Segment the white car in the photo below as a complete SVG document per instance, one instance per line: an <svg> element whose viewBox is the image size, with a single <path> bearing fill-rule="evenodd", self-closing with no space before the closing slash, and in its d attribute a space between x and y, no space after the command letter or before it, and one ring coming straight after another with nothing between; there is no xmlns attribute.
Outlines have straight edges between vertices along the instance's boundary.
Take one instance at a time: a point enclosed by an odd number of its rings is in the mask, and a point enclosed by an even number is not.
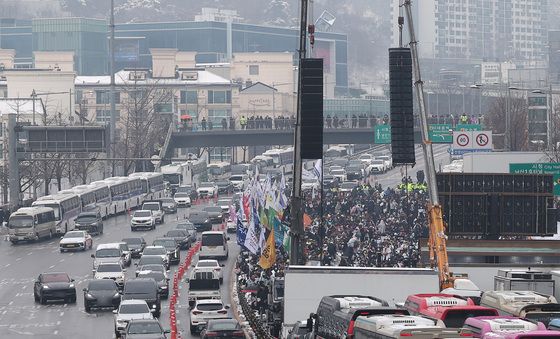
<svg viewBox="0 0 560 339"><path fill-rule="evenodd" d="M142 210L150 210L154 216L155 217L155 221L161 224L165 222L165 212L162 205L161 201L157 201L151 200L149 201L145 201L142 205L141 211Z"/></svg>
<svg viewBox="0 0 560 339"><path fill-rule="evenodd" d="M315 179L309 178L305 178L303 179L302 180L301 189L302 191L313 190L313 189L317 190L319 187L319 182Z"/></svg>
<svg viewBox="0 0 560 339"><path fill-rule="evenodd" d="M174 201L177 203L178 207L184 206L186 207L190 207L192 204L191 197L190 199L189 193L181 192L177 192L173 197Z"/></svg>
<svg viewBox="0 0 560 339"><path fill-rule="evenodd" d="M80 250L84 251L92 248L93 242L92 237L85 231L70 231L65 234L61 239L59 243L60 252L75 250Z"/></svg>
<svg viewBox="0 0 560 339"><path fill-rule="evenodd" d="M138 210L134 212L131 221L131 232L142 228L151 229L155 229L156 225L156 219L154 215L151 210Z"/></svg>
<svg viewBox="0 0 560 339"><path fill-rule="evenodd" d="M198 300L194 306L191 310L190 315L190 330L191 334L200 333L207 323L209 319L226 318L228 313L229 306L223 304L222 300L212 299L208 299L204 300Z"/></svg>
<svg viewBox="0 0 560 339"><path fill-rule="evenodd" d="M370 174L380 174L385 172L386 170L385 164L384 160L376 159L372 161L370 166L368 166L368 168L367 172Z"/></svg>
<svg viewBox="0 0 560 339"><path fill-rule="evenodd" d="M244 191L248 182L248 176L246 175L239 174L237 175L233 175L228 179L237 191Z"/></svg>
<svg viewBox="0 0 560 339"><path fill-rule="evenodd" d="M110 279L114 280L120 289L122 289L124 285L125 279L125 275L126 269L123 268L120 263L102 263L98 265L96 270L93 270L94 279Z"/></svg>
<svg viewBox="0 0 560 339"><path fill-rule="evenodd" d="M375 158L378 159L383 160L385 162L385 166L387 170L393 168L392 162L392 158L390 156L386 155L382 155Z"/></svg>
<svg viewBox="0 0 560 339"><path fill-rule="evenodd" d="M169 258L168 253L165 247L161 246L146 246L143 251L142 257L143 256L157 256L161 257L168 270L169 268Z"/></svg>
<svg viewBox="0 0 560 339"><path fill-rule="evenodd" d="M115 319L115 334L117 338L123 333L129 321L133 320L142 319L154 319L152 312L156 310L151 310L145 300L139 300L134 299L134 300L122 300L118 309L112 312L116 314Z"/></svg>
<svg viewBox="0 0 560 339"><path fill-rule="evenodd" d="M344 169L337 169L335 170L331 170L330 173L333 177L338 179L340 183L346 181L346 173Z"/></svg>
<svg viewBox="0 0 560 339"><path fill-rule="evenodd" d="M218 186L211 182L202 182L197 189L198 198L199 197L204 198L213 197L217 197L218 195Z"/></svg>
<svg viewBox="0 0 560 339"><path fill-rule="evenodd" d="M367 165L371 164L371 163L374 159L374 157L370 154L361 154L358 159L363 163Z"/></svg>
<svg viewBox="0 0 560 339"><path fill-rule="evenodd" d="M219 277L220 283L223 283L223 275L222 268L226 265L222 264L219 264L218 260L212 259L206 259L204 260L198 260L198 261L194 269L195 271L198 270L202 270L206 271L208 269L212 269L216 274Z"/></svg>

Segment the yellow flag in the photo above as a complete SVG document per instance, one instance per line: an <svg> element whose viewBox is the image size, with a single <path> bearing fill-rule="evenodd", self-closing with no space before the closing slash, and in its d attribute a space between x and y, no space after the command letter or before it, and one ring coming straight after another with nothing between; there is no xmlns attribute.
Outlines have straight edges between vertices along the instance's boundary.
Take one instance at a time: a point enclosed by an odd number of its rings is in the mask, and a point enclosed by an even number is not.
<svg viewBox="0 0 560 339"><path fill-rule="evenodd" d="M259 265L264 269L268 269L274 265L276 259L275 246L274 231L271 231L266 242L266 244L262 251L259 261Z"/></svg>

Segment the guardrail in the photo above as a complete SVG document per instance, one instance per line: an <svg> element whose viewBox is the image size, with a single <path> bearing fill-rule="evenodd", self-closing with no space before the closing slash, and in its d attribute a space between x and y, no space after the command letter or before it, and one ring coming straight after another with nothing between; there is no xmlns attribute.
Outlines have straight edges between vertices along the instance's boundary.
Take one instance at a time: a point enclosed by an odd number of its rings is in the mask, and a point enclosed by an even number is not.
<svg viewBox="0 0 560 339"><path fill-rule="evenodd" d="M262 321L258 315L258 312L252 309L248 303L245 294L242 290L240 286L236 283L237 296L239 300L239 304L241 307L244 316L247 321L253 332L255 337L259 339L275 339L268 331L267 327Z"/></svg>

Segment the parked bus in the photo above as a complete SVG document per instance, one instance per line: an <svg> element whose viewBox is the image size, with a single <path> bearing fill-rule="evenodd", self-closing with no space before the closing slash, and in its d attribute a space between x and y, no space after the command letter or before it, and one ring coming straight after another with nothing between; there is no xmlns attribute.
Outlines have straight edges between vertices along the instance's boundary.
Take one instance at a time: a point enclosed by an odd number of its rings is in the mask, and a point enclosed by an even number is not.
<svg viewBox="0 0 560 339"><path fill-rule="evenodd" d="M208 177L210 181L226 180L231 176L231 164L226 162L220 162L218 163L214 163L208 164L207 169L208 173Z"/></svg>
<svg viewBox="0 0 560 339"><path fill-rule="evenodd" d="M140 195L140 202L137 206L141 206L142 202L148 200L157 200L162 198L165 196L165 192L164 175L158 172L137 172L129 175L130 180L140 180L141 184L138 190L135 189L132 194L133 196Z"/></svg>
<svg viewBox="0 0 560 339"><path fill-rule="evenodd" d="M19 209L10 215L7 226L9 231L9 240L14 244L20 241L26 241L38 240L42 238L52 238L53 234L57 233L56 223L54 211L52 208L48 207L24 207Z"/></svg>
<svg viewBox="0 0 560 339"><path fill-rule="evenodd" d="M345 157L349 155L347 148L340 146L330 146L324 153L325 158L336 158Z"/></svg>
<svg viewBox="0 0 560 339"><path fill-rule="evenodd" d="M178 187L185 184L187 180L190 180L191 166L190 162L178 162L162 166L161 165L160 171L163 175L164 182L168 183L169 187L173 192Z"/></svg>
<svg viewBox="0 0 560 339"><path fill-rule="evenodd" d="M481 301L481 305L496 309L500 315L508 315L542 322L547 326L552 319L560 318L560 304L558 304L556 299L552 296L531 291L488 291L483 293Z"/></svg>
<svg viewBox="0 0 560 339"><path fill-rule="evenodd" d="M426 317L438 321L439 324L449 328L461 328L466 319L470 317L481 316L497 316L499 312L495 309L476 305L472 299L468 298L466 299L457 295L441 294L415 294L408 297L404 306L412 314Z"/></svg>
<svg viewBox="0 0 560 339"><path fill-rule="evenodd" d="M456 338L472 336L469 331L459 329L443 328L437 325L434 320L418 316L402 315L395 315L390 315L358 316L355 322L354 329L354 339L372 339L370 338L380 339L410 337L415 338Z"/></svg>
<svg viewBox="0 0 560 339"><path fill-rule="evenodd" d="M400 309L390 307L386 301L371 296L351 295L334 295L332 296L324 296L319 304L316 315L315 327L315 331L317 338L332 339L336 339L348 337L353 337L355 321L359 316L389 314L395 314L408 315L408 310Z"/></svg>
<svg viewBox="0 0 560 339"><path fill-rule="evenodd" d="M53 195L45 196L33 202L32 206L40 206L49 207L53 209L56 222L56 233L63 234L74 229L74 220L81 211L81 205L80 198L75 194L55 194Z"/></svg>
<svg viewBox="0 0 560 339"><path fill-rule="evenodd" d="M480 317L474 317L470 318L465 321L464 328L472 332L475 337L480 338L494 337L499 338L506 338L499 335L529 333L532 331L542 331L547 329L544 324L540 322L534 322L516 317L510 316L482 316Z"/></svg>

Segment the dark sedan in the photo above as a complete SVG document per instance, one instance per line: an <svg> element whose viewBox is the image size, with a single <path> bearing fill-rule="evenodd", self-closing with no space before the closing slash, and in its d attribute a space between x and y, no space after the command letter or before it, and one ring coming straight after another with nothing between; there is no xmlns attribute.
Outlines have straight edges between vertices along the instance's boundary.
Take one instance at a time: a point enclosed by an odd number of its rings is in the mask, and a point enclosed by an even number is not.
<svg viewBox="0 0 560 339"><path fill-rule="evenodd" d="M120 304L121 296L118 290L118 287L114 280L110 279L98 279L89 281L87 287L83 289L84 295L84 306L86 312L90 312L92 308L108 308L117 309Z"/></svg>
<svg viewBox="0 0 560 339"><path fill-rule="evenodd" d="M103 223L102 218L100 213L96 211L91 211L87 212L82 212L78 215L74 221L76 229L86 231L90 234L96 234L98 235L103 233Z"/></svg>
<svg viewBox="0 0 560 339"><path fill-rule="evenodd" d="M157 319L151 319L147 320L132 320L128 323L126 328L124 332L124 337L127 339L165 339L166 335L165 334L171 332L168 330L164 330Z"/></svg>
<svg viewBox="0 0 560 339"><path fill-rule="evenodd" d="M223 212L220 206L208 206L203 208L203 211L207 212L210 220L213 224L216 223L222 223L223 221Z"/></svg>
<svg viewBox="0 0 560 339"><path fill-rule="evenodd" d="M125 242L128 246L129 249L131 253L131 257L134 258L140 258L143 250L146 245L146 242L143 237L135 237L133 238L126 238L122 239L122 242Z"/></svg>
<svg viewBox="0 0 560 339"><path fill-rule="evenodd" d="M219 181L215 182L215 183L218 188L218 192L220 195L223 194L229 194L233 193L234 188L233 184L229 181L225 180L227 181Z"/></svg>
<svg viewBox="0 0 560 339"><path fill-rule="evenodd" d="M155 280L158 286L158 291L161 297L167 299L169 296L169 280L163 272L159 271L141 269L136 277L141 278L151 278Z"/></svg>
<svg viewBox="0 0 560 339"><path fill-rule="evenodd" d="M191 244L195 243L197 239L196 229L193 223L189 221L180 221L176 226L177 231L178 230L182 230L188 233L189 237L189 240Z"/></svg>
<svg viewBox="0 0 560 339"><path fill-rule="evenodd" d="M189 216L189 220L193 223L197 232L208 231L212 230L212 223L209 216L208 212L202 211L192 211Z"/></svg>
<svg viewBox="0 0 560 339"><path fill-rule="evenodd" d="M201 334L202 339L215 338L245 338L245 334L238 322L233 319L226 318L222 319L209 319L206 327Z"/></svg>
<svg viewBox="0 0 560 339"><path fill-rule="evenodd" d="M45 304L50 300L62 300L71 303L76 303L76 290L74 282L74 279L70 279L66 273L58 272L54 272L52 273L43 273L39 275L34 284L34 298L36 302L40 302L41 304Z"/></svg>
<svg viewBox="0 0 560 339"><path fill-rule="evenodd" d="M172 214L177 212L177 204L173 198L162 198L160 200L162 204L162 208L165 213L168 214Z"/></svg>
<svg viewBox="0 0 560 339"><path fill-rule="evenodd" d="M177 244L181 249L186 249L190 248L191 244L190 237L189 233L185 230L175 229L177 230L171 230L166 233L165 237L168 238L173 238Z"/></svg>
<svg viewBox="0 0 560 339"><path fill-rule="evenodd" d="M179 247L176 242L174 238L158 238L153 241L152 245L155 246L162 246L166 249L169 260L169 264L179 264L180 262L180 252Z"/></svg>
<svg viewBox="0 0 560 339"><path fill-rule="evenodd" d="M346 169L346 176L348 181L360 180L363 179L363 167L359 166L348 166Z"/></svg>

